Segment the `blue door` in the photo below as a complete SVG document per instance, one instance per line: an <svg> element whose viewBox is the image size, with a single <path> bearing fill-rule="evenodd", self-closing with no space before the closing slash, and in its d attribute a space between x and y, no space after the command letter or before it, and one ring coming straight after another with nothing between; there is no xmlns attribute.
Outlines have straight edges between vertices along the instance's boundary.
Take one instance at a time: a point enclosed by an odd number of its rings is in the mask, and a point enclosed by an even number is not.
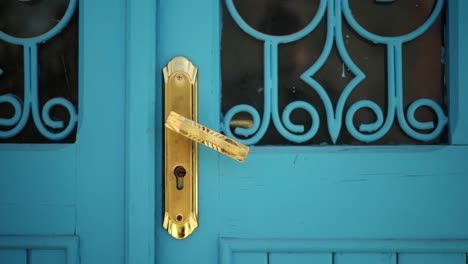
<svg viewBox="0 0 468 264"><path fill-rule="evenodd" d="M125 187L125 71L125 1L1 1L0 35L2 52L0 65L2 82L1 103L0 192L0 264L25 264L29 263L48 264L107 263L124 263L125 211L124 191ZM53 95L49 105L52 109L42 111L46 106L42 99L47 93L68 93L73 85L78 85L78 99L56 99L62 96ZM65 48L57 44L70 29L76 36L76 43ZM48 79L49 84L59 83L65 74L64 85L53 85L44 88L43 79L47 78L49 69L59 72L61 76ZM32 139L25 145L23 135L29 126L38 140ZM39 28L41 34L25 36L29 29ZM75 67L67 61L71 54L76 54ZM40 28L49 24L50 16L58 16L52 20L53 28ZM64 110L67 115L57 118L53 113ZM18 52L18 56L12 57L5 47ZM18 74L19 78L12 82L5 81ZM43 58L47 48L52 47L48 57ZM29 125L23 126L23 118ZM59 64L53 64L57 57Z"/></svg>
<svg viewBox="0 0 468 264"><path fill-rule="evenodd" d="M186 56L198 69L199 122L251 146L250 153L244 163L238 163L205 147L199 148L199 227L183 241L172 238L162 226L164 210L164 176L157 170L156 187L156 263L264 264L297 263L385 263L391 264L441 263L466 264L468 248L468 117L467 38L463 28L467 26L468 3L464 1L368 1L379 8L392 9L393 5L410 3L414 7L424 6L427 12L411 30L403 33L395 31L388 37L380 35L362 25L362 14L369 11L359 9L359 1L343 0L297 1L292 6L312 2L316 3L316 9L299 33L266 34L267 28L255 27L250 23L266 11L257 2L222 0L160 0L157 9L157 76L170 60L177 56ZM442 41L430 39L425 46L435 42L444 44L436 49L438 65L442 65L447 100L428 99L417 94L408 105L401 102L411 88L403 75L412 67L422 70L413 73L430 79L421 66L408 66L406 45L424 37L431 27L439 22ZM302 86L315 93L319 103L315 104L303 96L289 101L282 108L281 62L292 58L280 55L287 46L314 33L320 26L325 31L318 43L319 53L298 78ZM373 78L373 69L363 69L348 44L348 38L360 39L381 48L382 74L381 98L386 99L379 105L366 97L359 102L352 91L361 89L360 83ZM341 74L353 76L334 97L326 84L314 77L334 48L340 65L335 79L345 78ZM226 71L245 70L248 78L259 79L262 86L243 89L241 78L233 86L235 91L226 96ZM413 141L379 142L395 126ZM234 104L225 108L224 103L230 97L249 97L249 89L260 95L259 99ZM241 112L252 120L249 128L232 128L231 122ZM307 127L300 127L302 120L291 121L289 117L296 110L303 111L312 123ZM353 116L364 108L371 109L371 119L356 125ZM419 108L430 108L432 120L419 121L414 117ZM390 21L374 16L369 25L396 23L408 16L403 14ZM159 78L157 84L157 110L161 109L163 80ZM228 27L236 27L242 40L223 36ZM281 138L280 145L264 140L272 129ZM238 47L242 50L236 55L225 55L224 50ZM158 143L157 166L162 166L162 146ZM326 144L312 141L323 132ZM225 63L225 57L234 57L235 67ZM364 61L372 52L364 47ZM256 45L258 52L250 52L249 45ZM420 62L431 55L423 54L416 60ZM252 66L257 61L260 56L260 70ZM351 141L341 140L347 134Z"/></svg>

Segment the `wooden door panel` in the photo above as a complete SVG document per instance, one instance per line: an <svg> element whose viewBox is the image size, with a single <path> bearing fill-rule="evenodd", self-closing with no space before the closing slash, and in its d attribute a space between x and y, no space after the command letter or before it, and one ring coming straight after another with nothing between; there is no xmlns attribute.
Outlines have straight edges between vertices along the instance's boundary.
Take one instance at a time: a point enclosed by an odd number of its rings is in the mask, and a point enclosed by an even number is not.
<svg viewBox="0 0 468 264"><path fill-rule="evenodd" d="M44 235L38 236L32 236L16 235L14 236L0 236L0 263L11 263L7 261L10 261L14 264L18 263L25 264L79 264L79 249L78 236L48 236Z"/></svg>
<svg viewBox="0 0 468 264"><path fill-rule="evenodd" d="M330 253L290 253L284 252L286 253L274 253L268 254L269 258L269 264L281 264L300 263L329 264L333 264L333 255Z"/></svg>
<svg viewBox="0 0 468 264"><path fill-rule="evenodd" d="M262 257L266 257L270 263L319 263L342 264L366 263L379 264L393 264L404 263L408 264L435 263L466 264L466 248L468 244L467 240L448 239L444 240L430 239L421 239L417 240L405 239L372 240L364 239L249 239L221 238L219 246L220 264L240 263L238 259L243 258L250 263L263 263Z"/></svg>
<svg viewBox="0 0 468 264"><path fill-rule="evenodd" d="M248 252L250 253L238 253L233 255L233 264L244 264L242 263L249 264L268 264L268 257L266 253L252 253Z"/></svg>
<svg viewBox="0 0 468 264"><path fill-rule="evenodd" d="M397 259L397 255L393 253L338 253L334 255L334 260L333 264L353 264L357 263L364 264L398 264Z"/></svg>
<svg viewBox="0 0 468 264"><path fill-rule="evenodd" d="M468 200L466 172L468 168L465 161L466 146L452 147L428 148L425 152L418 148L394 148L373 151L369 149L353 150L344 148L328 151L298 149L298 154L287 154L288 150L281 151L253 150L248 160L241 165L223 158L220 159L219 183L210 179L199 178L204 190L220 190L219 202L209 199L213 194L208 191L201 191L201 203L200 208L205 208L206 219L219 222L221 235L225 237L341 237L346 238L353 237L379 238L392 237L428 238L441 237L468 237L468 204L461 201ZM281 164L293 164L285 167Z"/></svg>
<svg viewBox="0 0 468 264"><path fill-rule="evenodd" d="M5 150L0 151L0 160L2 160L2 175L0 179L0 214L3 218L0 222L0 234L32 235L37 234L50 234L54 235L71 234L75 229L76 209L75 205L76 193L75 183L77 179L75 174L76 168L76 162L75 157L76 147L72 145L39 146L31 145L25 146L17 145L16 147L10 146L1 146Z"/></svg>
<svg viewBox="0 0 468 264"><path fill-rule="evenodd" d="M67 264L66 252L63 250L46 250L36 249L38 250L33 250L30 252L29 259L30 260L28 264Z"/></svg>
<svg viewBox="0 0 468 264"><path fill-rule="evenodd" d="M466 187L468 183L467 146L457 144L464 141L453 141L455 145L425 146L364 146L360 147L336 146L293 147L279 146L253 146L247 159L242 165L200 146L199 159L199 227L187 240L175 241L161 227L157 228L157 262L183 263L193 258L206 263L264 263L269 261L288 262L289 258L318 258L319 254L332 257L334 263L398 263L400 255L418 253L422 260L436 254L449 263L468 253L468 211ZM221 130L220 100L221 95L220 65L221 3L210 0L194 2L180 0L159 2L159 51L158 66L160 70L173 56L182 55L190 59L199 69L199 122L216 130ZM451 112L451 135L459 140L459 131L468 118ZM162 212L163 176L159 175L156 185L158 212ZM449 21L453 23L459 18L452 0ZM461 32L452 24L451 33L451 45L459 39L453 36ZM169 251L176 246L187 255L174 255ZM452 82L452 86L462 94L466 89ZM418 263L418 257L404 257L411 263ZM161 214L156 214L158 226L162 223ZM464 2L456 1L466 9ZM450 70L457 72L456 64Z"/></svg>
<svg viewBox="0 0 468 264"><path fill-rule="evenodd" d="M415 253L413 254L400 254L398 259L400 259L398 263L405 264L466 264L468 259L466 254L453 254L455 253L437 254L438 253L428 254Z"/></svg>
<svg viewBox="0 0 468 264"><path fill-rule="evenodd" d="M27 259L26 250L10 249L1 249L0 247L0 262L2 263L15 264L27 264Z"/></svg>
<svg viewBox="0 0 468 264"><path fill-rule="evenodd" d="M25 253L29 264L125 263L125 168L126 66L126 16L127 0L99 1L79 0L79 112L76 142L72 144L20 144L0 146L0 157L2 170L0 178L0 261L3 264L2 254L11 258L19 258L20 263Z"/></svg>

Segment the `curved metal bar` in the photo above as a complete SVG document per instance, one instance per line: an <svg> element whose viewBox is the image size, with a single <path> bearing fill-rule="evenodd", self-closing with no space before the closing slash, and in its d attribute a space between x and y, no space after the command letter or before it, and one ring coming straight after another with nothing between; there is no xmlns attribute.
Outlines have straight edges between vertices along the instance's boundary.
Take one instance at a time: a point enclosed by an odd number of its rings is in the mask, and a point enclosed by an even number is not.
<svg viewBox="0 0 468 264"><path fill-rule="evenodd" d="M371 142L379 139L387 133L393 124L395 113L396 112L401 128L411 137L423 141L428 141L440 135L448 119L444 114L440 106L431 100L427 99L420 99L413 103L408 110L407 114L410 125L417 129L426 130L433 127L433 122L419 122L415 119L414 114L417 108L423 106L431 108L436 114L439 122L437 127L431 134L424 134L416 132L410 127L406 121L403 113L402 72L402 59L401 48L403 43L413 40L421 35L429 29L439 16L443 7L444 0L438 0L434 9L429 18L419 27L411 33L395 37L386 37L377 35L369 32L359 25L351 13L348 0L342 0L343 6L343 13L347 21L356 32L363 37L375 43L387 44L388 86L388 99L387 118L381 129L375 133L371 134L365 134L360 132L368 133L375 131L381 122L381 111L379 107L373 103L367 100L356 102L349 110L346 119L347 128L353 137L364 142ZM368 108L372 110L377 118L376 123L368 125L360 125L359 131L354 127L353 120L354 114L361 108Z"/></svg>
<svg viewBox="0 0 468 264"><path fill-rule="evenodd" d="M31 54L30 66L31 70L31 107L33 119L37 128L42 135L51 140L61 140L68 136L75 127L77 119L77 114L73 105L67 100L63 98L54 98L46 102L42 111L42 117L44 120L45 125L42 122L40 114L39 116L39 111L38 80L38 74L37 63L38 57L37 50L37 46L35 45L29 47ZM50 118L50 112L51 108L57 106L62 106L68 111L70 119L65 129L63 121L55 121ZM44 125L55 129L64 129L59 132L50 132Z"/></svg>
<svg viewBox="0 0 468 264"><path fill-rule="evenodd" d="M288 140L297 143L302 143L312 138L318 130L319 124L319 117L315 108L307 102L301 101L291 102L285 109L282 116L284 119L285 124L283 125L282 121L279 115L278 90L278 46L275 42L272 46L271 58L272 56L272 91L271 95L272 109L272 116L273 122L276 128L281 135ZM297 133L304 133L304 126L300 125L296 125L291 122L290 117L291 111L301 108L309 113L312 119L312 126L305 134L299 135L291 133L290 131Z"/></svg>
<svg viewBox="0 0 468 264"><path fill-rule="evenodd" d="M28 47L23 47L24 55L23 59L24 67L24 99L23 108L21 112L21 105L18 99L17 99L12 95L2 95L3 100L10 101L13 105L15 112L13 118L5 123L5 126L15 126L8 130L4 131L0 131L0 138L10 138L16 136L25 126L29 118L30 112L30 100L31 70L30 66L31 56L30 51ZM19 120L16 122L17 116L20 116Z"/></svg>
<svg viewBox="0 0 468 264"><path fill-rule="evenodd" d="M391 128L395 118L396 97L395 90L395 74L393 70L395 66L394 53L394 49L388 45L387 50L387 66L388 70L387 91L387 117L384 124L383 121L383 114L381 108L371 101L367 100L362 100L353 104L348 111L346 117L346 126L351 135L355 138L363 142L369 143L377 140L383 137ZM355 128L353 121L354 116L358 110L362 109L367 108L373 111L373 112L376 117L376 122L369 124L362 124L359 126L359 130Z"/></svg>
<svg viewBox="0 0 468 264"><path fill-rule="evenodd" d="M0 39L13 44L27 46L31 46L43 42L45 42L54 37L62 31L66 26L69 22L73 15L77 5L78 0L70 0L68 7L63 17L55 27L41 35L35 37L29 38L23 38L15 37L5 33L0 30Z"/></svg>
<svg viewBox="0 0 468 264"><path fill-rule="evenodd" d="M358 84L362 82L366 77L359 67L355 64L348 52L345 45L343 37L342 24L342 8L341 4L339 0L335 0L335 17L336 21L335 28L335 40L338 52L343 60L343 62L347 67L355 76L345 87L337 102L335 115L335 119L329 123L329 132L332 139L335 144L337 140L341 129L344 111L345 103L348 99L352 91L356 88Z"/></svg>
<svg viewBox="0 0 468 264"><path fill-rule="evenodd" d="M234 6L232 0L226 0L227 7L233 18L236 22L245 32L253 37L264 41L264 108L263 121L260 126L259 113L249 105L238 105L229 110L225 116L224 125L228 136L233 137L245 144L249 145L257 143L263 136L268 128L271 113L276 129L288 140L299 143L309 140L317 133L320 122L318 114L315 108L307 102L299 101L290 103L284 110L282 116L284 123L284 127L279 115L278 102L278 47L279 43L286 43L298 40L314 30L323 18L327 8L327 4L331 0L321 0L319 8L314 18L305 28L293 34L285 36L272 36L257 31L248 25L240 16ZM239 135L249 136L257 132L251 139L240 139L233 134L229 125L234 115L240 112L247 112L253 117L253 126L247 129L243 128L236 128L235 133ZM300 125L296 125L291 122L290 117L292 111L301 108L310 114L313 121L313 125L305 135L295 135L287 130L297 133L303 133L304 127ZM326 59L325 57L321 62L322 64ZM274 112L271 111L273 105Z"/></svg>
<svg viewBox="0 0 468 264"><path fill-rule="evenodd" d="M0 118L0 126L13 126L18 123L21 117L22 108L21 110L21 104L15 95L11 94L7 94L0 96L0 104L10 104L13 108L13 116L12 116L8 118Z"/></svg>
<svg viewBox="0 0 468 264"><path fill-rule="evenodd" d="M319 116L317 110L310 104L304 101L294 101L287 105L284 110L282 115L282 119L286 128L296 133L304 133L304 125L299 125L293 124L290 118L293 111L299 109L303 109L309 113L312 119L312 126L308 132L300 137L298 137L300 143L301 138L305 138L307 140L313 137L317 132L319 128L320 122Z"/></svg>
<svg viewBox="0 0 468 264"><path fill-rule="evenodd" d="M361 134L354 128L353 119L356 112L364 108L368 108L374 113L376 117L376 121L372 123L366 124L361 124L359 127L359 131L364 132L370 133L375 131L379 129L383 124L384 120L382 111L380 107L374 102L369 100L360 100L352 105L348 111L346 118L346 124L351 128L349 130L352 136L356 138L357 134ZM366 136L368 135L363 135Z"/></svg>
<svg viewBox="0 0 468 264"><path fill-rule="evenodd" d="M260 118L258 111L254 108L252 106L243 104L244 105L238 105L230 109L227 113L224 119L225 134L229 137L233 138L242 143L246 145L253 145L257 143L263 136L266 132L269 124L270 114L265 112L270 112L270 110L265 108L263 116L264 116L263 121ZM237 114L242 112L245 112L252 116L253 122L252 127L248 128L244 128L236 127L233 134L230 127L230 123L233 117ZM240 135L246 137L253 135L253 137L245 139L242 139L235 135ZM260 123L262 124L260 127Z"/></svg>
<svg viewBox="0 0 468 264"><path fill-rule="evenodd" d="M10 94L0 96L0 103L8 103L14 107L14 116L7 119L4 118L0 119L0 125L9 126L17 126L7 131L0 131L0 138L9 138L18 134L25 126L29 118L30 113L32 109L33 119L37 128L42 135L51 140L61 140L70 134L75 127L77 122L77 114L75 108L72 103L63 98L54 98L48 101L44 106L42 112L42 118L48 127L56 129L64 127L64 121L54 121L50 116L50 111L52 107L61 106L68 110L70 117L68 124L61 132L50 132L44 125L39 114L38 81L38 63L37 44L49 40L61 32L69 22L77 6L77 0L70 0L67 10L62 18L56 26L44 34L30 38L20 38L11 36L0 30L0 39L13 44L24 46L24 98L23 109L21 109L21 104L15 96Z"/></svg>
<svg viewBox="0 0 468 264"><path fill-rule="evenodd" d="M302 74L300 78L312 88L316 91L324 104L326 112L327 120L329 127L334 125L333 119L335 119L334 108L330 98L325 90L322 85L313 78L313 77L321 68L329 57L333 48L334 32L335 25L334 20L334 10L333 6L334 6L333 0L328 0L327 7L328 5L327 14L327 29L326 38L325 42L324 47L317 61L306 71ZM315 124L320 125L320 120L317 118L313 125ZM312 127L311 130L315 130Z"/></svg>
<svg viewBox="0 0 468 264"><path fill-rule="evenodd" d="M271 43L265 41L264 48L264 110L262 118L264 121L260 120L259 115L256 109L249 105L239 105L232 108L227 112L224 121L225 132L228 137L231 137L246 145L253 145L259 142L267 130L270 122L271 112L271 92L272 88L271 71ZM253 135L253 137L246 139L239 138L232 133L230 126L230 122L235 115L242 112L247 112L253 117L253 123L252 127L248 129L237 127L234 132L239 135L247 137Z"/></svg>
<svg viewBox="0 0 468 264"><path fill-rule="evenodd" d="M440 14L443 8L444 0L437 0L436 6L428 19L419 27L415 30L407 34L401 36L391 37L381 36L370 32L362 27L356 20L352 14L349 4L349 0L342 0L343 6L343 13L349 25L361 36L366 39L375 43L385 44L398 43L403 43L408 42L420 36L430 28L433 24Z"/></svg>
<svg viewBox="0 0 468 264"><path fill-rule="evenodd" d="M297 32L289 35L279 36L274 36L263 33L256 30L246 23L242 18L235 7L233 0L226 0L226 5L229 12L234 20L241 29L246 33L255 38L259 40L265 41L269 41L279 43L286 43L293 42L302 38L314 30L323 18L327 7L327 0L320 0L320 4L316 14L309 24L305 27Z"/></svg>
<svg viewBox="0 0 468 264"><path fill-rule="evenodd" d="M419 99L412 103L408 109L406 117L408 118L408 123L405 118L404 109L403 91L402 54L402 45L394 46L395 51L396 69L395 67L396 77L396 94L397 102L396 107L399 124L403 131L412 138L422 141L429 141L434 139L441 134L442 130L448 122L448 118L440 106L432 100L427 98ZM437 126L434 126L434 122L420 122L416 120L415 113L417 108L425 106L431 109L437 115ZM433 131L429 133L420 133L413 129L414 128L420 130L428 130L433 129Z"/></svg>
<svg viewBox="0 0 468 264"><path fill-rule="evenodd" d="M249 105L238 105L229 110L224 120L227 135L249 145L257 143L265 134L270 122L270 115L277 130L285 139L298 143L305 142L315 135L320 125L319 116L314 106L304 101L295 101L288 104L280 117L278 101L278 48L280 44L295 41L310 33L320 23L326 11L327 17L327 33L324 47L318 60L299 77L316 91L324 104L325 108L329 133L332 141L336 143L341 130L345 104L353 90L367 77L352 60L344 43L342 28L342 14L356 32L366 39L378 44L385 44L387 48L387 94L388 98L386 119L380 106L369 100L361 100L354 103L347 111L345 121L346 127L353 137L364 142L373 142L383 137L392 128L396 114L403 131L417 140L427 141L433 139L439 135L449 120L439 105L430 99L419 99L411 104L405 116L403 108L402 79L402 57L401 50L402 44L418 37L428 30L440 14L445 0L438 0L434 9L430 16L422 25L412 32L403 36L391 37L380 36L369 32L360 26L352 15L349 6L348 0L321 0L319 10L313 20L303 29L293 34L285 36L271 36L257 31L248 25L240 16L231 0L226 0L227 8L238 25L245 32L255 38L264 41L264 113L261 121L258 111ZM335 109L324 87L313 78L329 57L334 43L345 65L355 76L346 86L339 98ZM233 116L244 111L253 117L253 126L249 128L235 128L235 134L251 138L242 140L234 136L229 125ZM309 113L313 121L310 129L306 133L304 126L292 123L290 117L292 112L297 109L303 109ZM421 122L415 119L415 112L420 107L429 107L436 113L438 122L435 128L433 122ZM363 108L370 109L376 117L375 121L354 127L353 119L356 113ZM419 133L413 129L424 130L434 129L430 134Z"/></svg>
<svg viewBox="0 0 468 264"><path fill-rule="evenodd" d="M224 118L225 122L224 125L229 126L229 130L225 130L230 137L235 137L230 130L230 124L234 116L239 113L244 112L249 114L252 118L252 126L248 128L236 127L234 131L235 134L245 136L243 137L248 137L256 133L260 126L261 121L260 116L258 112L255 108L250 105L245 104L241 104L234 107L229 110Z"/></svg>

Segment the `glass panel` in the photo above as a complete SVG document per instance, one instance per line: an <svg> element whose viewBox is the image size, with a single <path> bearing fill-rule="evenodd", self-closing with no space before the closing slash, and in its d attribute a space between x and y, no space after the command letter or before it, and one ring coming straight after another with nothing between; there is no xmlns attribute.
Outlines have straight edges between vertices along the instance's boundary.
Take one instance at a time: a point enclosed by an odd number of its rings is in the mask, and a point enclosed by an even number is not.
<svg viewBox="0 0 468 264"><path fill-rule="evenodd" d="M275 0L233 0L226 0L223 9L223 26L221 55L222 77L222 112L225 116L224 132L248 144L267 145L314 144L447 144L444 76L443 1L422 0L385 2L354 0L345 1ZM252 112L258 112L259 118L252 131L236 131L230 120L251 120ZM292 40L299 30L310 30L303 36ZM282 114L285 109L292 110L289 124L287 115ZM268 125L263 134L262 126L266 121ZM272 95L268 96L264 90L269 88ZM363 33L358 30L359 25L368 33ZM303 132L295 125L304 125ZM264 113L266 104L272 107ZM318 23L316 27L312 25L315 18ZM428 30L424 31L425 23L429 25ZM377 40L372 39L371 33L377 36ZM316 109L317 117L311 118ZM247 26L241 27L243 19ZM245 105L251 105L255 111ZM420 31L424 34L415 36Z"/></svg>
<svg viewBox="0 0 468 264"><path fill-rule="evenodd" d="M0 5L0 76L0 143L40 143L57 142L68 143L75 142L78 105L78 13L76 9L76 0L1 0ZM51 107L49 114L42 111ZM37 97L33 96L37 90ZM15 108L15 103L20 108Z"/></svg>

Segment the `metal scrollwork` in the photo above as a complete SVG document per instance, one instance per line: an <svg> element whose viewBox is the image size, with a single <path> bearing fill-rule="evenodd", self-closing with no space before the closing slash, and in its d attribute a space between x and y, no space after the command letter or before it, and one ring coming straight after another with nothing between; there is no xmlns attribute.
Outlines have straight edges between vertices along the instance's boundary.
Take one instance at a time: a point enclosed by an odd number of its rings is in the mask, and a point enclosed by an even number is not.
<svg viewBox="0 0 468 264"><path fill-rule="evenodd" d="M18 134L25 126L31 114L34 122L38 130L42 135L50 140L57 141L61 140L68 136L76 126L77 120L77 112L73 104L65 98L60 97L51 99L44 104L41 111L39 103L38 78L38 44L43 43L51 39L61 32L69 22L72 17L77 5L77 0L70 0L68 7L63 17L54 28L41 35L29 38L21 38L9 35L0 30L0 39L9 43L23 46L24 54L24 92L23 103L14 94L5 94L0 96L0 104L10 104L14 110L13 116L6 118L0 118L0 126L11 127L7 130L0 130L0 138L10 138ZM69 115L69 123L65 125L63 120L53 120L50 115L51 108L59 106L64 107L67 111ZM51 131L51 129L60 129L60 132Z"/></svg>
<svg viewBox="0 0 468 264"><path fill-rule="evenodd" d="M225 114L224 125L226 134L245 144L250 145L256 144L266 132L271 120L278 131L283 137L292 142L301 143L312 139L317 132L320 125L320 119L315 107L306 101L295 101L287 105L280 117L278 106L278 45L296 41L304 37L315 29L320 22L326 17L327 21L327 33L324 47L321 54L315 63L301 75L301 79L309 85L319 96L324 104L325 108L329 135L335 144L342 128L343 118L347 129L353 138L363 142L373 142L383 137L390 129L396 118L402 130L409 136L420 141L431 141L441 134L448 122L448 118L440 106L432 100L425 98L419 99L410 104L405 114L403 101L402 68L402 45L419 37L432 26L441 13L444 5L444 0L438 0L429 18L418 28L412 32L405 35L392 37L380 36L372 33L363 28L355 19L350 9L348 0L321 0L318 10L310 23L303 29L293 34L284 36L272 36L257 31L248 25L237 12L232 0L226 0L226 6L233 19L242 30L251 36L264 42L264 110L262 118L256 109L249 105L236 105ZM342 28L343 16L351 27L362 37L378 45L385 45L387 49L387 102L386 117L380 106L369 100L361 100L354 103L346 111L345 104L352 92L366 76L353 61L348 53L344 43ZM324 64L330 55L334 44L344 63L355 76L346 86L334 106L325 88L313 77ZM312 125L306 132L303 125L293 124L290 119L291 112L300 108L308 112L312 119ZM249 128L236 127L233 132L229 124L234 116L242 112L248 113L253 118L253 125ZM353 118L357 111L364 108L371 110L375 116L375 121L371 123L361 124L357 127L353 124ZM420 122L415 117L415 111L421 107L429 108L437 115L436 125L432 122ZM422 133L418 131L430 131L430 133Z"/></svg>

